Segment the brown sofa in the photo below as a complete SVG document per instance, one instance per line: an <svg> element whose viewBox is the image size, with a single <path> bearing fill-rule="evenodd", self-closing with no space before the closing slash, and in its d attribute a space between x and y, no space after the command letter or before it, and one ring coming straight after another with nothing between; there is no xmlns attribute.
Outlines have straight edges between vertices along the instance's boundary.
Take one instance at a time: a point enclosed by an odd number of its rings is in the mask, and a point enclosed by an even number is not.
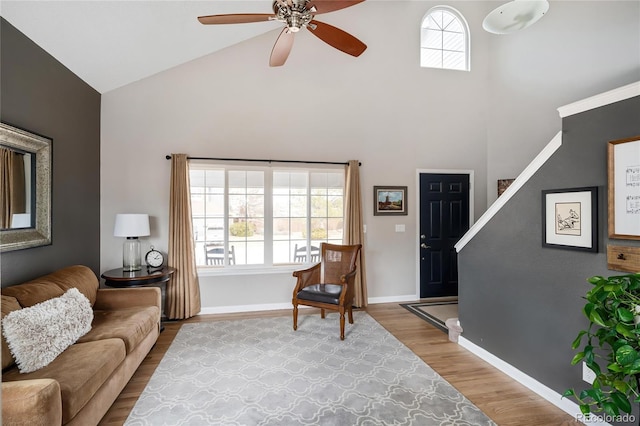
<svg viewBox="0 0 640 426"><path fill-rule="evenodd" d="M117 289L100 289L97 276L86 266L71 266L20 285L2 288L2 319L11 311L28 307L55 297L62 296L69 288L76 287L92 304L94 317L90 331L69 347L45 367L30 373L20 373L3 335L2 344L2 425L94 425L98 423L113 403L157 340L160 331L161 299L160 289L156 287Z"/></svg>

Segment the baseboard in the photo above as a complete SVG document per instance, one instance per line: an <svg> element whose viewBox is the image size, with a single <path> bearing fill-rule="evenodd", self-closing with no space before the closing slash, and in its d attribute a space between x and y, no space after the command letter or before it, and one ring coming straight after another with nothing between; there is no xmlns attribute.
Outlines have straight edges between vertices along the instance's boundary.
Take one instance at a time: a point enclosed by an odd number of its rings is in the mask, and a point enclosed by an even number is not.
<svg viewBox="0 0 640 426"><path fill-rule="evenodd" d="M370 304L393 303L414 302L419 300L414 293L411 295L392 296L386 297L372 297L368 298L368 303Z"/></svg>
<svg viewBox="0 0 640 426"><path fill-rule="evenodd" d="M520 383L546 400L553 404L574 418L585 424L611 425L607 423L601 418L596 418L589 420L582 418L581 412L578 405L545 385L489 352L460 335L458 343L463 347L472 353Z"/></svg>
<svg viewBox="0 0 640 426"><path fill-rule="evenodd" d="M283 310L289 310L293 308L289 301L288 303L259 304L245 305L220 306L218 307L203 307L198 315L200 315L234 313L260 311ZM370 298L368 300L368 304L393 303L410 302L418 300L415 295L405 295L403 296L382 297ZM308 307L300 305L301 310Z"/></svg>
<svg viewBox="0 0 640 426"><path fill-rule="evenodd" d="M290 302L288 303L261 304L243 305L222 306L216 307L203 307L198 315L200 315L230 313L251 312L256 311L264 311L288 309L288 310L292 309L292 305Z"/></svg>

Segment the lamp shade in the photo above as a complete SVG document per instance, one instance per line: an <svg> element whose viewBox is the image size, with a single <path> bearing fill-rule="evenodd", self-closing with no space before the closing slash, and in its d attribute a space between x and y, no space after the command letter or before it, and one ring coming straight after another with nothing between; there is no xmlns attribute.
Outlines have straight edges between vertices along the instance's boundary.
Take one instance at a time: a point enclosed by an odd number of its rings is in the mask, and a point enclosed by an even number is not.
<svg viewBox="0 0 640 426"><path fill-rule="evenodd" d="M148 214L117 214L116 217L114 229L114 236L119 237L132 237L149 236L150 234L149 219Z"/></svg>

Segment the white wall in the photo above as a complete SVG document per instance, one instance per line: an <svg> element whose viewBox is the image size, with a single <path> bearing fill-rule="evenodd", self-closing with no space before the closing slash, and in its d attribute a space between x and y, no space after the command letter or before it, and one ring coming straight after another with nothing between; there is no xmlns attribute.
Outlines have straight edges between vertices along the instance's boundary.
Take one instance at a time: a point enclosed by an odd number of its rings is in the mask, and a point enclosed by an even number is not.
<svg viewBox="0 0 640 426"><path fill-rule="evenodd" d="M490 63L491 107L488 111L488 204L497 198L496 180L516 177L561 128L561 120L555 108L640 80L640 1L551 1L549 10L545 17L526 30L507 36L491 35Z"/></svg>
<svg viewBox="0 0 640 426"><path fill-rule="evenodd" d="M475 171L475 217L485 211L497 178L522 169L561 127L556 111L558 94L547 97L541 82L534 93L525 93L517 98L518 109L500 101L515 90L504 88L495 73L503 64L495 60L509 52L512 41L485 33L481 27L482 18L499 2L449 2L465 16L472 32L472 73L419 68L419 28L422 17L436 2L412 1L371 1L325 16L320 19L352 33L370 46L360 58L353 58L328 46L307 32L297 34L293 50L285 67L268 68L268 57L280 29L108 93L102 96L101 194L102 198L101 269L119 267L122 241L112 236L115 213L140 212L152 215L152 237L143 240L143 252L151 243L165 252L168 245L169 162L163 156L179 152L200 156L340 161L355 159L362 161L361 174L367 230L365 247L370 298L381 300L416 296L416 199L415 174L417 169L466 169ZM294 282L289 272L275 275L201 276L203 307L214 309L241 305L289 303ZM409 216L373 217L371 192L374 185L407 185L409 189ZM571 36L565 27L582 18L585 4L572 2L557 9L578 8L565 16L551 13L537 24L545 23L547 31ZM516 67L525 83L539 73L536 55L516 60L533 65ZM620 35L599 31L602 22L587 13L595 30L580 42L589 47L593 41ZM549 79L573 71L573 62L567 61L558 69L548 63ZM503 135L504 122L497 118L508 109L510 122ZM513 139L514 134L526 122L526 138ZM619 4L621 18L629 12L628 2ZM574 89L587 97L593 91L587 86ZM406 224L406 233L395 233L394 224ZM610 83L612 87L621 85L614 74ZM640 64L633 56L621 62ZM596 85L609 83L596 76ZM536 31L535 25L521 33Z"/></svg>

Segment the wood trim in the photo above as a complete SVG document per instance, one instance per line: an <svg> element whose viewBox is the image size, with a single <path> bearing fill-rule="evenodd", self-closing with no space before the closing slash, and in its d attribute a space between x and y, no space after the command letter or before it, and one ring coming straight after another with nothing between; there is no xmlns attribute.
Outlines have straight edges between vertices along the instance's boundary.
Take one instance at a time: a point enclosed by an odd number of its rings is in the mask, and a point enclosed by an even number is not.
<svg viewBox="0 0 640 426"><path fill-rule="evenodd" d="M608 206L607 210L608 214L608 238L617 239L640 240L640 235L633 235L619 234L615 232L615 196L614 177L615 165L614 150L616 145L629 142L640 141L640 136L634 136L634 137L610 141L608 142L607 151L607 172Z"/></svg>
<svg viewBox="0 0 640 426"><path fill-rule="evenodd" d="M607 261L608 269L611 270L635 273L640 272L640 247L619 246L615 245L607 245Z"/></svg>
<svg viewBox="0 0 640 426"><path fill-rule="evenodd" d="M640 95L640 82L636 82L575 102L561 107L557 109L561 118L573 115L607 105L628 99Z"/></svg>
<svg viewBox="0 0 640 426"><path fill-rule="evenodd" d="M485 212L470 228L455 246L458 254L466 245L491 219L508 201L537 171L556 151L562 144L562 132L558 132L556 135L529 165L525 169L505 191Z"/></svg>

